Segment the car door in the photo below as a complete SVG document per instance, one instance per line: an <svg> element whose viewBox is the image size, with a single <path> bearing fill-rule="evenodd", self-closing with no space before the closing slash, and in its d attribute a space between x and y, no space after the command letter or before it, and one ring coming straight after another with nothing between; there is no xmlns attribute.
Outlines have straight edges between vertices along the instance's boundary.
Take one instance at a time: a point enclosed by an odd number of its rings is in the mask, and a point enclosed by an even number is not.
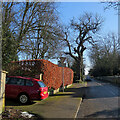
<svg viewBox="0 0 120 120"><path fill-rule="evenodd" d="M7 77L6 78L5 92L5 97L7 98L11 97L8 95L10 95L9 92L9 87L8 83L11 78Z"/></svg>
<svg viewBox="0 0 120 120"><path fill-rule="evenodd" d="M31 80L27 80L26 78L25 83L27 92L30 98L30 99L34 99L38 98L39 94L39 86L36 86L35 81L32 81L32 78Z"/></svg>
<svg viewBox="0 0 120 120"><path fill-rule="evenodd" d="M9 78L9 80L6 84L6 97L9 98L17 98L18 94L19 94L20 88L18 84L18 79L20 78Z"/></svg>

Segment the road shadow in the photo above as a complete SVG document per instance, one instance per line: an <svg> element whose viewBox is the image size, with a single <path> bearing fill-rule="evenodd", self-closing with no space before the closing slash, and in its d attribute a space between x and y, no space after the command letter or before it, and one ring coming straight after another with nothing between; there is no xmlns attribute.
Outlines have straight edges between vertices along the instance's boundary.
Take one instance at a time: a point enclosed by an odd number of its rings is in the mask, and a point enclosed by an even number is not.
<svg viewBox="0 0 120 120"><path fill-rule="evenodd" d="M86 92L85 92L87 88L88 87L82 87L78 88L69 88L65 89L63 93L62 92L52 95L55 96L62 96L60 97L65 96L76 97L80 97L78 98L84 97ZM79 84L79 83L78 82L78 84Z"/></svg>
<svg viewBox="0 0 120 120"><path fill-rule="evenodd" d="M65 93L59 94L61 93L57 94L53 94L52 96L71 96L75 94L68 94L64 92Z"/></svg>
<svg viewBox="0 0 120 120"><path fill-rule="evenodd" d="M119 90L115 91L117 93L112 92L111 89L107 88L107 87L103 85L101 86L95 86L87 87L86 90L84 90L85 95L85 99L92 99L103 98L107 98L120 97Z"/></svg>
<svg viewBox="0 0 120 120"><path fill-rule="evenodd" d="M95 79L93 80L104 83L108 83L114 86L120 87L120 83L116 83L105 80L101 80Z"/></svg>
<svg viewBox="0 0 120 120"><path fill-rule="evenodd" d="M65 96L76 97L76 98L80 97L79 98L83 97L81 98L85 99L92 99L103 98L107 98L120 97L120 92L119 90L115 91L116 93L109 92L112 91L108 89L110 88L106 85L109 85L105 83L101 85L97 84L97 85L92 83L95 81L89 83L87 84L91 84L86 87L81 87L80 84L80 83L75 84L77 85L77 88L74 87L65 89L65 90L62 94L62 92L52 95L55 96L62 96L60 97ZM79 85L80 87L78 87Z"/></svg>
<svg viewBox="0 0 120 120"><path fill-rule="evenodd" d="M118 120L120 120L120 108L117 109L114 109L114 110L103 110L103 111L95 112L96 113L90 114L90 115L84 116L88 118L90 117L90 118L96 118L96 117L99 118L99 116L105 116L106 118L118 118ZM117 120L117 119L116 120Z"/></svg>
<svg viewBox="0 0 120 120"><path fill-rule="evenodd" d="M5 106L26 106L35 104L36 102L33 101L23 105L24 104L19 103L17 100L13 99L5 99Z"/></svg>

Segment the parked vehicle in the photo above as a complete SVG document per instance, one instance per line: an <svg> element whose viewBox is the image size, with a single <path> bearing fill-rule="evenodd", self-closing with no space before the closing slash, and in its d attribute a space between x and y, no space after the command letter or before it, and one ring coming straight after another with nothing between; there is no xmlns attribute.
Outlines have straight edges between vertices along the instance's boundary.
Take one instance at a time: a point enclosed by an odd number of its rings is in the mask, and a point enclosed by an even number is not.
<svg viewBox="0 0 120 120"><path fill-rule="evenodd" d="M89 81L87 82L92 81L91 77L90 76L86 76L85 81Z"/></svg>
<svg viewBox="0 0 120 120"><path fill-rule="evenodd" d="M20 103L25 104L31 101L32 100L40 99L44 99L48 97L48 88L41 80L37 79L24 77L18 76L10 76L6 77L5 95L7 99L8 98L18 99Z"/></svg>

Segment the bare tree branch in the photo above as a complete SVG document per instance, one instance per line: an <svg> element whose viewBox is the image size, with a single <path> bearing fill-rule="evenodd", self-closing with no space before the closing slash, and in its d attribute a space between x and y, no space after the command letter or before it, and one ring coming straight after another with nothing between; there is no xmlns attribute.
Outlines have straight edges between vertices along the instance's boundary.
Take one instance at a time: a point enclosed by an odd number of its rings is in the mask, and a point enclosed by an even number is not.
<svg viewBox="0 0 120 120"><path fill-rule="evenodd" d="M84 43L88 42L89 43L92 45L96 44L95 43L95 41L94 41L92 36L99 30L103 21L102 20L98 15L95 16L92 14L85 13L84 15L80 17L78 22L77 22L73 19L72 18L71 23L70 25L72 30L76 32L77 36L76 34L76 39L70 39L70 37L65 31L65 38L64 40L67 44L69 52L65 53L71 56L78 64L80 68L79 67L80 71L80 77L81 75L81 68L83 64L82 61L83 63L83 55L84 51L88 48L85 46L84 47ZM69 36L69 40L68 38Z"/></svg>

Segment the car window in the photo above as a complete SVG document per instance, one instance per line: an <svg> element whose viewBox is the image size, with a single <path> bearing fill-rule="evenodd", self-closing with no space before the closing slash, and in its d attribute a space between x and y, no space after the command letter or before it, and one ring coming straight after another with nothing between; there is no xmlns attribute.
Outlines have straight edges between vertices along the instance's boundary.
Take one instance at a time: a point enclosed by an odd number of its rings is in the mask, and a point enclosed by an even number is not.
<svg viewBox="0 0 120 120"><path fill-rule="evenodd" d="M7 78L6 81L7 84L18 85L24 86L25 84L24 83L24 79L18 78Z"/></svg>
<svg viewBox="0 0 120 120"><path fill-rule="evenodd" d="M15 78L9 78L9 80L7 84L11 84L16 85L17 84L17 80L16 82Z"/></svg>
<svg viewBox="0 0 120 120"><path fill-rule="evenodd" d="M25 84L24 83L24 79L17 78L16 81L17 81L17 85L24 86Z"/></svg>
<svg viewBox="0 0 120 120"><path fill-rule="evenodd" d="M39 86L42 87L46 87L46 86L42 81L38 81Z"/></svg>
<svg viewBox="0 0 120 120"><path fill-rule="evenodd" d="M25 80L26 82L26 86L33 86L33 82L29 80Z"/></svg>

